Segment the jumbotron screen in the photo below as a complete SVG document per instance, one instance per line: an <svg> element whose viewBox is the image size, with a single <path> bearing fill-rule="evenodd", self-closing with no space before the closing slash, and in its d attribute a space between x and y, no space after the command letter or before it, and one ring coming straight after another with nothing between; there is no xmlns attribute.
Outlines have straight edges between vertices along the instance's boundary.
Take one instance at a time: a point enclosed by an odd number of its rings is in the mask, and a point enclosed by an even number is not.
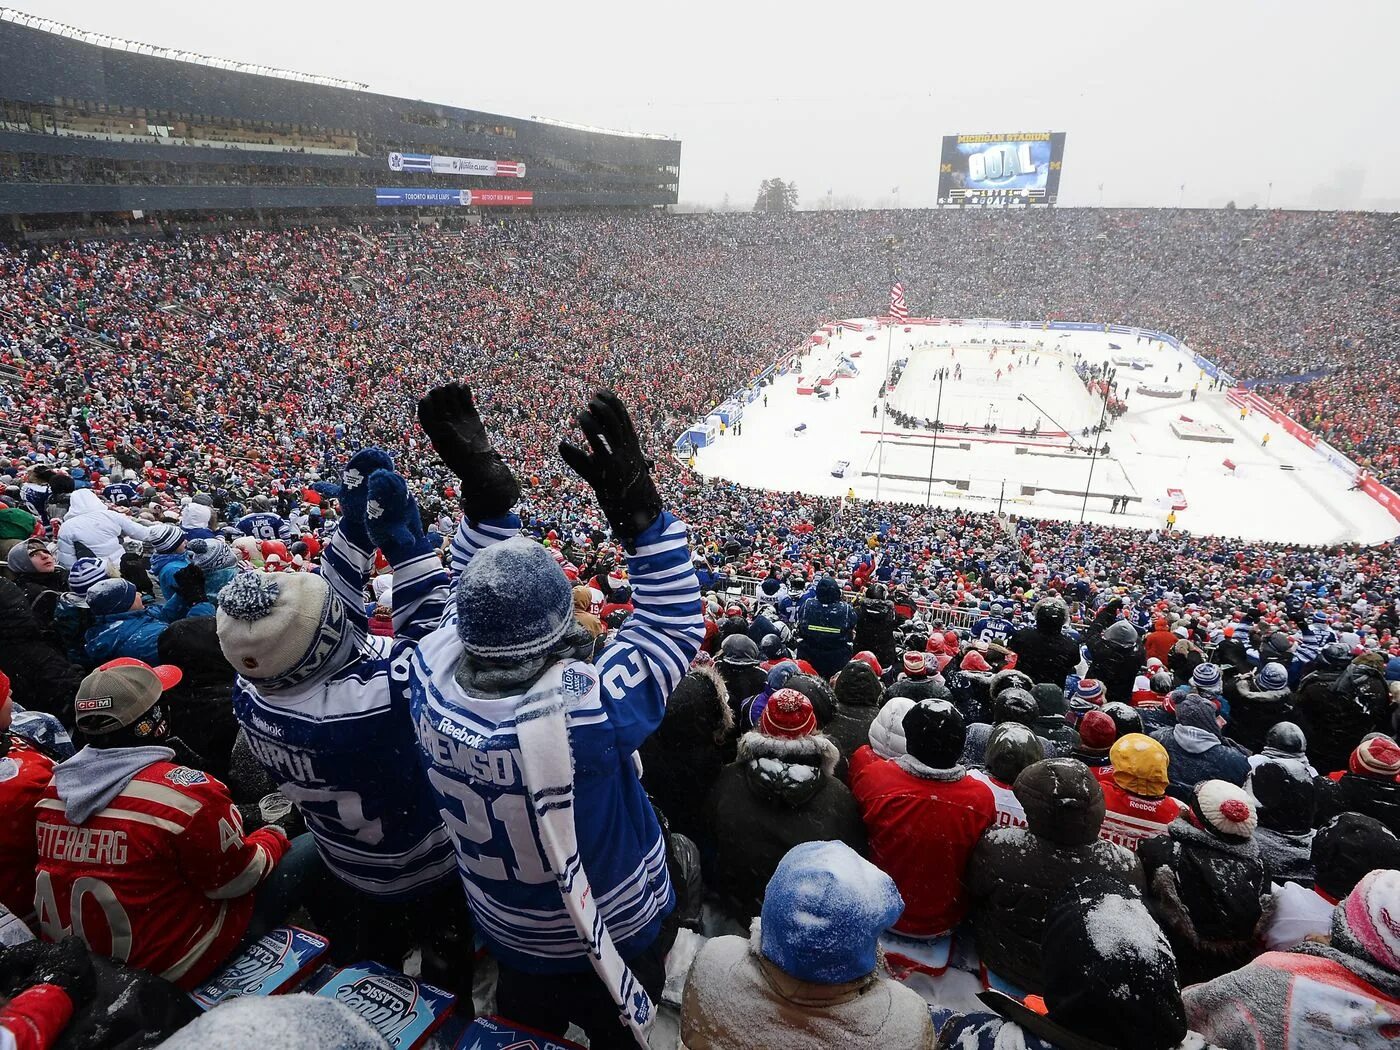
<svg viewBox="0 0 1400 1050"><path fill-rule="evenodd" d="M942 141L937 198L939 204L997 206L1016 204L1056 204L1066 133L1048 132L1019 132L1005 134L978 134L945 136Z"/></svg>

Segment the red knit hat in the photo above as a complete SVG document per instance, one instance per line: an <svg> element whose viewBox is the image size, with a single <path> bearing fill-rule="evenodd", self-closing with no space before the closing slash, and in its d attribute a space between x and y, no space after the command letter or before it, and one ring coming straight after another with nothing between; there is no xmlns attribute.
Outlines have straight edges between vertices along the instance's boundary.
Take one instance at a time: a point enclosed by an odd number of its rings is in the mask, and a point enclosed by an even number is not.
<svg viewBox="0 0 1400 1050"><path fill-rule="evenodd" d="M1077 727L1083 746L1092 750L1106 751L1111 748L1117 737L1117 727L1112 717L1101 710L1094 709L1086 712L1080 720Z"/></svg>
<svg viewBox="0 0 1400 1050"><path fill-rule="evenodd" d="M1365 740L1353 751L1348 764L1350 772L1354 774L1393 777L1400 773L1400 745L1387 736L1378 735Z"/></svg>
<svg viewBox="0 0 1400 1050"><path fill-rule="evenodd" d="M786 738L796 738L808 735L816 728L816 718L811 701L799 691L785 688L775 691L764 706L759 725L760 731L771 737Z"/></svg>
<svg viewBox="0 0 1400 1050"><path fill-rule="evenodd" d="M913 650L905 651L902 663L904 672L911 677L924 677L927 672L927 665L924 653Z"/></svg>

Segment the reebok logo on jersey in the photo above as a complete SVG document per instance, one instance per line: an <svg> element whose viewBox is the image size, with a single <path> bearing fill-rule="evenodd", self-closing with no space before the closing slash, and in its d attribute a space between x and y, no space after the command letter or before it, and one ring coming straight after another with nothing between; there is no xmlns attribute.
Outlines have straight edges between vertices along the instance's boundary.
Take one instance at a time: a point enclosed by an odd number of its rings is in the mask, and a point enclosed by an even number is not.
<svg viewBox="0 0 1400 1050"><path fill-rule="evenodd" d="M478 733L474 733L465 727L457 724L447 717L442 715L437 726L437 731L453 739L470 747L481 749L486 742L486 738Z"/></svg>

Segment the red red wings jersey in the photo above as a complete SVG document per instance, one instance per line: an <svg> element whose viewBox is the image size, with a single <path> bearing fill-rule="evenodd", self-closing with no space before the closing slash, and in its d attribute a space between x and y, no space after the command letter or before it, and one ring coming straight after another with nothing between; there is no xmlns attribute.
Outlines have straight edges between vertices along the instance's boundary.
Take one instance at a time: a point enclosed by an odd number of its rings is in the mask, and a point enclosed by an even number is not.
<svg viewBox="0 0 1400 1050"><path fill-rule="evenodd" d="M253 911L253 891L272 871L289 846L281 831L265 828L245 837L240 815L224 785L202 771L159 761L140 770L104 808L79 825L71 824L52 784L37 805L38 874L34 900L43 939L53 942L70 933L80 936L92 950L161 975L188 990L197 986L223 962L244 935Z"/></svg>
<svg viewBox="0 0 1400 1050"><path fill-rule="evenodd" d="M1150 798L1133 794L1118 786L1111 776L1111 769L1104 768L1098 778L1104 793L1106 811L1099 837L1136 852L1141 841L1166 833L1167 827L1185 810L1181 803L1169 796Z"/></svg>
<svg viewBox="0 0 1400 1050"><path fill-rule="evenodd" d="M0 812L6 816L0 823L0 903L17 916L24 918L33 910L36 854L34 828L36 804L43 795L52 775L53 761L17 737L11 737L9 750L0 761Z"/></svg>

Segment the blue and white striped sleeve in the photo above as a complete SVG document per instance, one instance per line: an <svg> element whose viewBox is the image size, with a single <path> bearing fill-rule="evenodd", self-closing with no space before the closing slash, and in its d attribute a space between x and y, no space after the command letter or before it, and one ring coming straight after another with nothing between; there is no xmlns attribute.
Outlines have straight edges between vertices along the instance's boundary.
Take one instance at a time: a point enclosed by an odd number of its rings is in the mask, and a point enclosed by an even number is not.
<svg viewBox="0 0 1400 1050"><path fill-rule="evenodd" d="M393 622L395 638L419 641L439 625L451 592L450 579L430 541L424 536L409 548L386 553L394 571L392 593Z"/></svg>
<svg viewBox="0 0 1400 1050"><path fill-rule="evenodd" d="M491 545L520 535L521 520L515 513L508 513L499 517L473 523L464 515L451 542L450 553L450 564L454 578L463 572L473 556L479 551Z"/></svg>
<svg viewBox="0 0 1400 1050"><path fill-rule="evenodd" d="M627 558L635 610L597 662L603 701L622 747L633 750L660 724L669 695L687 671L705 635L699 582L693 567L686 525L665 511L637 540L635 549Z"/></svg>
<svg viewBox="0 0 1400 1050"><path fill-rule="evenodd" d="M362 632L368 631L365 590L373 563L373 548L365 549L351 541L344 529L336 529L322 550L322 574L333 592L340 598L352 623Z"/></svg>

